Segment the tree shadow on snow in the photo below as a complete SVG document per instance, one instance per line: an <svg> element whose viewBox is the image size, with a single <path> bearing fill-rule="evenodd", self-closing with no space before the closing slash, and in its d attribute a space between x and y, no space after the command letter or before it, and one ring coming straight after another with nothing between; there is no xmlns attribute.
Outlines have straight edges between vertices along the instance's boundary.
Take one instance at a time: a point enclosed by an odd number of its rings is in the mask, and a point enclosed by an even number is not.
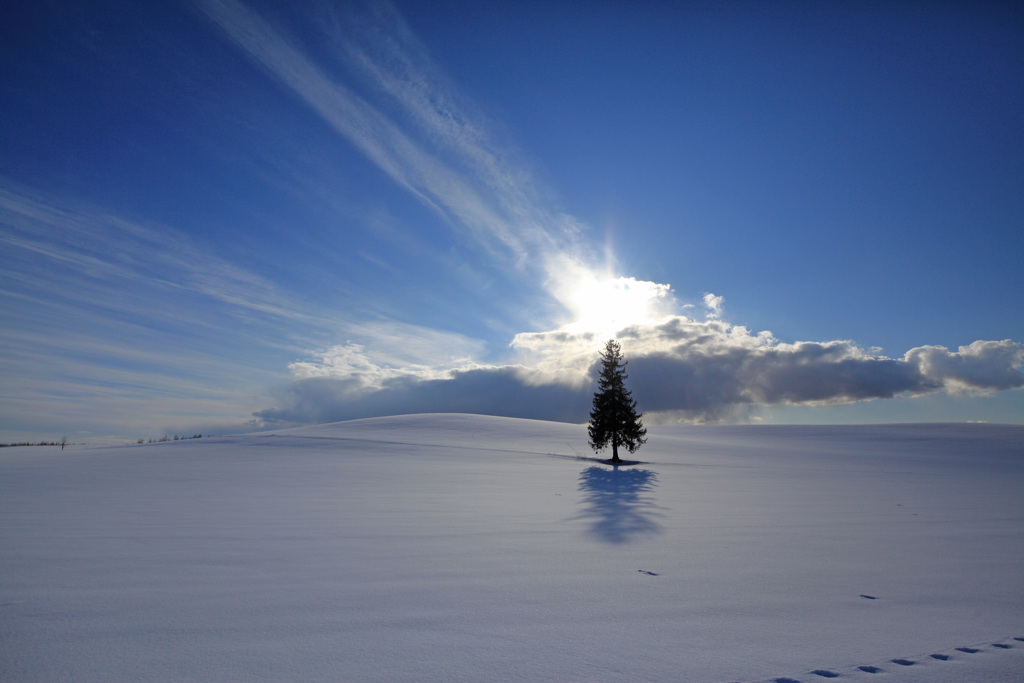
<svg viewBox="0 0 1024 683"><path fill-rule="evenodd" d="M660 516L659 509L648 494L653 490L657 482L657 473L642 469L626 469L591 466L581 471L579 489L583 494L583 503L587 508L576 518L591 520L590 532L602 540L615 544L628 542L637 536L650 535L660 532L662 526L653 519Z"/></svg>

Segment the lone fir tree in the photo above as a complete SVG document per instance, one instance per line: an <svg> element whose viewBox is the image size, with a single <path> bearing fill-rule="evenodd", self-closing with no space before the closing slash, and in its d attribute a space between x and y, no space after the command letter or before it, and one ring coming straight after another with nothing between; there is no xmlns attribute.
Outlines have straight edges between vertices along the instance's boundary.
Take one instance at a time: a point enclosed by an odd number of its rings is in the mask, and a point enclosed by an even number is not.
<svg viewBox="0 0 1024 683"><path fill-rule="evenodd" d="M623 360L620 344L613 340L609 340L601 357L602 367L598 381L598 389L593 400L593 409L590 414L589 434L591 447L597 452L603 449L610 443L612 447L611 463L619 463L618 448L623 445L631 454L646 441L646 430L641 422L642 413L638 413L636 402L625 387L624 382L627 377L625 370L627 361Z"/></svg>

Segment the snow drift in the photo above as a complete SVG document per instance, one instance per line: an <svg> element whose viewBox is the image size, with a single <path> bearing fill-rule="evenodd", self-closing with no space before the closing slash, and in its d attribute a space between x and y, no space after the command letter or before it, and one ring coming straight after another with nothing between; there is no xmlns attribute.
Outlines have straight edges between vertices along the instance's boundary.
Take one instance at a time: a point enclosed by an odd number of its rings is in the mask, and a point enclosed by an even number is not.
<svg viewBox="0 0 1024 683"><path fill-rule="evenodd" d="M586 680L813 681L829 678L905 681L1022 680L1024 666L1024 426L924 425L833 427L653 427L636 466L614 469L589 459L584 426L468 415L419 415L373 419L256 434L123 447L9 448L0 452L0 679L15 680Z"/></svg>

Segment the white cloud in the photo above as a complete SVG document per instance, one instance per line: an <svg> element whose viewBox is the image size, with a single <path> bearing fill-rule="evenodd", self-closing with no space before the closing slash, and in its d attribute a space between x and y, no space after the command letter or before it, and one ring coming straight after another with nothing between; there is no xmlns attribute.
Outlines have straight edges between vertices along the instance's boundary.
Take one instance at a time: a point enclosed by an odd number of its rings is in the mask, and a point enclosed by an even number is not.
<svg viewBox="0 0 1024 683"><path fill-rule="evenodd" d="M709 292L704 294L703 299L704 305L708 312L708 316L712 318L721 318L724 302L724 297L715 295Z"/></svg>
<svg viewBox="0 0 1024 683"><path fill-rule="evenodd" d="M311 353L308 358L290 364L289 369L296 379L329 378L344 380L348 391L363 392L382 389L390 380L407 379L419 381L449 378L454 370L474 366L484 347L483 343L458 334L394 322L378 322L351 326L350 331L359 337L362 343L339 344Z"/></svg>
<svg viewBox="0 0 1024 683"><path fill-rule="evenodd" d="M782 343L766 330L758 333L713 317L701 322L675 314L654 323L635 324L617 332L628 362L629 384L641 407L653 420L676 419L702 422L741 417L759 406L830 405L968 389L994 391L1024 387L1023 346L1011 341L977 341L953 353L942 347L917 347L900 359L887 357L846 340ZM384 367L374 363L359 349L348 349L330 376L333 382L303 383L309 375L299 375L277 407L260 413L260 419L301 421L336 420L393 412L445 411L452 410L585 422L603 338L593 332L562 329L517 335L513 343L519 362L513 365L466 364L443 367ZM359 401L346 400L356 386L360 389ZM314 405L313 412L304 415L301 407ZM307 391L318 397L316 403L306 399ZM541 405L551 412L539 414Z"/></svg>
<svg viewBox="0 0 1024 683"><path fill-rule="evenodd" d="M957 352L951 352L944 346L924 346L909 350L904 358L907 363L916 366L923 376L951 391L998 391L1024 386L1024 373L1020 370L1024 353L1024 346L1008 339L1000 341L976 341L966 346L960 346Z"/></svg>

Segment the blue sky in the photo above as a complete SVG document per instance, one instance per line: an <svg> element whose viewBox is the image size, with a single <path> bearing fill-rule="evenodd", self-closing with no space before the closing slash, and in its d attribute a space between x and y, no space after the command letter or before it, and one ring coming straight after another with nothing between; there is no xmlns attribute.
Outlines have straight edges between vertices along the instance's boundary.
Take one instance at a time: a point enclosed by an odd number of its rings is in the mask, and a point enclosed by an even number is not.
<svg viewBox="0 0 1024 683"><path fill-rule="evenodd" d="M0 11L0 230L5 263L0 275L0 442L66 435L82 441L258 428L395 413L449 410L585 421L600 342L615 335L630 362L630 385L648 421L865 422L978 420L1023 423L1024 89L1024 13L1001 3L504 3L284 3L198 0L178 3L66 2L7 3Z"/></svg>

